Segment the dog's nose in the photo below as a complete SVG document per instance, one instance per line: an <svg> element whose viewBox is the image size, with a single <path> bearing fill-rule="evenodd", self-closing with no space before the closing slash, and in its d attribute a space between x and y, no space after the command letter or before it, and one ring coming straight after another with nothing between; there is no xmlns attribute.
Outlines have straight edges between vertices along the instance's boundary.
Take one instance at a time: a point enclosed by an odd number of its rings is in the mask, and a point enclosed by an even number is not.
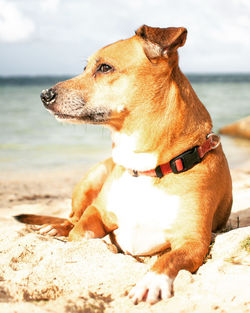
<svg viewBox="0 0 250 313"><path fill-rule="evenodd" d="M50 104L54 103L55 100L57 95L56 91L52 88L44 90L43 90L41 94L40 95L42 101L45 106L49 106Z"/></svg>

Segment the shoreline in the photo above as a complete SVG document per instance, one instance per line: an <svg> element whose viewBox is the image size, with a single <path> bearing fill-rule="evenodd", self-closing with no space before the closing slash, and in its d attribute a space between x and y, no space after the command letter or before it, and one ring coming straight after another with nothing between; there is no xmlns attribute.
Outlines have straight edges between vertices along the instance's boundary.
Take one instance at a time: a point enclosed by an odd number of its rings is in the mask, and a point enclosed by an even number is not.
<svg viewBox="0 0 250 313"><path fill-rule="evenodd" d="M5 145L0 146L0 155L1 159L0 168L0 173L27 172L53 171L55 170L62 171L72 169L87 169L99 162L111 156L111 147L110 138L99 150L84 144L76 143L73 146L68 144L61 144L57 146L52 144L44 145L33 147L28 145L27 147L20 144L18 149L13 148L16 145L10 145L12 148L5 147ZM250 154L250 140L243 138L219 134L221 138L222 146L230 167L232 169L236 168L244 162L249 160Z"/></svg>
<svg viewBox="0 0 250 313"><path fill-rule="evenodd" d="M50 203L54 201L59 201L65 199L70 199L74 187L89 169L98 162L98 157L101 162L102 156L98 152L98 156L91 162L86 162L71 164L65 164L54 166L44 166L39 168L34 166L21 168L16 166L16 167L1 169L0 182L0 211L2 207L11 207L17 204L21 204L25 201L32 204L38 201L42 203ZM250 140L226 136L221 136L223 149L226 155L232 175L233 182L238 185L240 181L248 180L247 177L250 173ZM104 158L108 157L107 151L104 152ZM245 185L250 185L247 181Z"/></svg>

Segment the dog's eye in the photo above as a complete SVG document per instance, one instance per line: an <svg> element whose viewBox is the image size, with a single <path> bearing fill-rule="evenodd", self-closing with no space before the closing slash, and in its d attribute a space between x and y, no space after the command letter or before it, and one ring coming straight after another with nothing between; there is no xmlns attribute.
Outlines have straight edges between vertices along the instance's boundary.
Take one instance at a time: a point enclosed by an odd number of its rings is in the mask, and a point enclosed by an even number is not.
<svg viewBox="0 0 250 313"><path fill-rule="evenodd" d="M102 64L98 67L97 72L106 73L111 71L112 69L112 67L106 64Z"/></svg>

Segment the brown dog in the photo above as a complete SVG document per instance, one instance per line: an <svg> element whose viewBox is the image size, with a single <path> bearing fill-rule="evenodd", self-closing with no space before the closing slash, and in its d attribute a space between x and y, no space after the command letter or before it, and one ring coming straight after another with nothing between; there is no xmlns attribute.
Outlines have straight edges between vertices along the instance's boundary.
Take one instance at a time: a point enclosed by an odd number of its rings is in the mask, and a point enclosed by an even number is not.
<svg viewBox="0 0 250 313"><path fill-rule="evenodd" d="M80 240L84 238L101 238L110 233L115 244L125 253L133 255L150 255L161 252L161 255L148 273L131 291L129 295L135 304L142 300L152 303L170 297L173 280L182 268L192 272L198 269L207 253L211 239L211 232L224 226L229 216L232 202L232 190L231 179L226 159L216 136L212 134L212 124L209 114L196 95L187 79L179 69L177 49L185 43L187 32L186 28L152 28L144 25L129 39L123 40L103 48L90 58L86 68L80 76L58 84L51 89L43 91L41 95L44 105L57 119L70 122L99 124L110 127L112 138L112 157L94 167L74 189L72 201L72 211L69 220L42 227L41 232L53 235L69 235L69 240Z"/></svg>

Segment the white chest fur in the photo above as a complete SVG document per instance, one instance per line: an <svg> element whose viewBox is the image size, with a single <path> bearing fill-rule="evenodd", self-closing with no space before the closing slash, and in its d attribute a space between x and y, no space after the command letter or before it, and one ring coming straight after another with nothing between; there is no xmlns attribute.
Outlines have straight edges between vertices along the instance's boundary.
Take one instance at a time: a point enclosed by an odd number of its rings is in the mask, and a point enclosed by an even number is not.
<svg viewBox="0 0 250 313"><path fill-rule="evenodd" d="M155 154L151 153L145 153L137 151L137 144L139 133L135 133L129 136L125 134L121 134L113 131L112 135L112 139L114 144L114 148L112 150L112 157L115 163L123 166L126 168L135 169L141 171L149 170L157 166L157 158Z"/></svg>
<svg viewBox="0 0 250 313"><path fill-rule="evenodd" d="M165 247L167 243L166 238L166 231L171 227L177 216L179 209L180 200L178 196L170 195L156 187L152 183L152 178L145 176L133 177L126 171L120 179L114 181L109 192L107 204L107 210L113 212L117 216L119 228L114 232L117 242L124 251L133 255L148 255L156 252Z"/></svg>

